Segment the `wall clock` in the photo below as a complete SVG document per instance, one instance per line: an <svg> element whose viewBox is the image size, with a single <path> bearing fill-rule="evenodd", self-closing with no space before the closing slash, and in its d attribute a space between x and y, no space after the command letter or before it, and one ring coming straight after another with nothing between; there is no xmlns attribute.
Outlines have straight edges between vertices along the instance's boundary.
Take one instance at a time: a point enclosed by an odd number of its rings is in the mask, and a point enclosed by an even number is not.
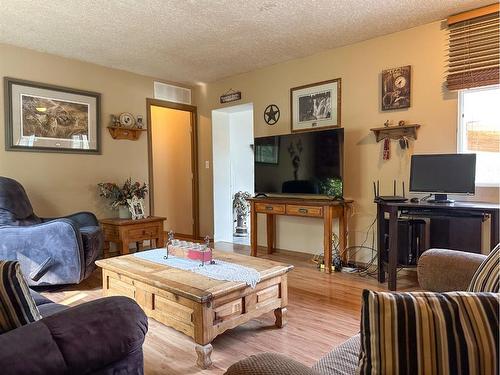
<svg viewBox="0 0 500 375"><path fill-rule="evenodd" d="M264 118L265 122L269 125L275 125L278 121L280 117L280 111L278 106L274 104L269 104L266 108L264 112Z"/></svg>

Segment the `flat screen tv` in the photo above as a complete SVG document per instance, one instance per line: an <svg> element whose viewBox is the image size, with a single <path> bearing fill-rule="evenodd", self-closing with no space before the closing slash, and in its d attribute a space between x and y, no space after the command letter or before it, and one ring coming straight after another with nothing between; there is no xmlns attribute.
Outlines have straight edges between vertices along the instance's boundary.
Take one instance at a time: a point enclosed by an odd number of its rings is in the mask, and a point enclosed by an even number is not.
<svg viewBox="0 0 500 375"><path fill-rule="evenodd" d="M436 199L431 201L438 203L451 203L452 201L447 199L447 194L460 194L471 195L475 193L476 154L429 154L425 155L413 155L411 160L410 179L410 191L431 193L435 195Z"/></svg>
<svg viewBox="0 0 500 375"><path fill-rule="evenodd" d="M344 133L342 128L337 129L299 133L286 135L256 138L254 144L255 176L255 193L259 194L308 195L326 196L332 198L342 198L343 194L342 176L343 172L343 147Z"/></svg>

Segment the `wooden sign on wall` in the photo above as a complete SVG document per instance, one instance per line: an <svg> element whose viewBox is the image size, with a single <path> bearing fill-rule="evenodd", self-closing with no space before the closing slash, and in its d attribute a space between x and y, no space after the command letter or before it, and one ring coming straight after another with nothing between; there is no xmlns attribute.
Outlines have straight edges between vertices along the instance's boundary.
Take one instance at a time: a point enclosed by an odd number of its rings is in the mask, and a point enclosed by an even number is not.
<svg viewBox="0 0 500 375"><path fill-rule="evenodd" d="M229 90L228 92L220 96L220 103L222 104L236 101L241 100L242 96L240 91Z"/></svg>

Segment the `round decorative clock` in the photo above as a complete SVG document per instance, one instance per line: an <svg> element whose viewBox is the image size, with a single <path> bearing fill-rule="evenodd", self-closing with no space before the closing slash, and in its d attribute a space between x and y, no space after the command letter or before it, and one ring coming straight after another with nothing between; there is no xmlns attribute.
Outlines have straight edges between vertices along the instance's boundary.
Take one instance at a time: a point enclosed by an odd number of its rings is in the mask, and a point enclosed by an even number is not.
<svg viewBox="0 0 500 375"><path fill-rule="evenodd" d="M126 112L120 114L119 119L120 125L124 127L133 127L135 124L135 120L134 116L130 113Z"/></svg>
<svg viewBox="0 0 500 375"><path fill-rule="evenodd" d="M280 117L280 111L278 106L274 104L269 104L266 108L264 112L264 118L265 122L269 125L275 125L278 121Z"/></svg>

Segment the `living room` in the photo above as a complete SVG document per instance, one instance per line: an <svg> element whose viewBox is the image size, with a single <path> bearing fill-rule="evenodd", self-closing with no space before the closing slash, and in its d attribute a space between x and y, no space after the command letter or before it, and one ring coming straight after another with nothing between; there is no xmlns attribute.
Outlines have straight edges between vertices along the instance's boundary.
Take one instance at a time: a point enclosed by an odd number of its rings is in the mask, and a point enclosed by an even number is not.
<svg viewBox="0 0 500 375"><path fill-rule="evenodd" d="M481 320L491 335L498 331L498 252L489 252L498 244L500 128L498 74L498 5L487 1L386 2L383 8L375 2L269 2L139 3L35 2L12 0L4 4L0 22L0 70L5 86L0 95L0 135L5 144L0 156L0 234L0 257L22 274L28 285L58 306L32 306L32 317L1 330L0 340L13 348L0 355L0 363L12 373L96 373L317 374L373 373L433 373L498 373L498 335L485 344L470 339L457 349L462 354L480 345L479 355L467 357L477 368L454 366L455 355L441 342L403 369L368 351L385 339L388 353L405 339L413 347L427 344L422 337L402 334L392 341L383 336L367 338L370 324L361 324L376 302L389 304L393 291L411 299L409 292L479 292L469 282L489 266L492 271L484 299L466 294L438 293L451 304L475 303L496 305L496 330ZM245 188L252 198L241 200L245 216L233 228L233 198L239 187L226 194L224 213L216 203L221 180L236 173L218 162L214 136L217 116L227 116L238 107L252 110L255 167L277 168L286 163L295 194L259 186L263 176L245 169L240 174L254 175L255 189ZM305 141L309 137L340 139L323 160L336 160L334 177L340 180L340 193L299 191L308 153L320 148ZM23 121L59 126L70 116L66 110L49 121L52 109L44 104L51 98L85 106L87 131L58 139L34 132L23 135ZM182 139L171 134L158 143L152 107L188 113ZM327 111L313 120L301 118L301 97L328 92ZM407 246L408 268L401 261L403 233L398 226L405 217L411 228L425 228L415 245ZM215 242L217 217L225 218L244 242ZM435 171L427 187L417 188L418 156L453 156L442 164L435 158L420 166L420 173ZM193 271L168 263L200 252L202 266ZM113 200L114 194L130 177L135 202ZM435 184L452 165L457 166L443 190ZM26 98L36 98L34 115L23 114ZM444 193L456 203L432 203L427 195L433 193L438 201ZM119 339L135 342L132 355L121 347ZM69 251L65 231L77 233ZM471 104L473 128L463 119ZM437 368L430 359L447 354ZM346 369L338 358L350 352ZM90 213L53 222L76 212ZM466 167L471 155L475 155L473 168Z"/></svg>

